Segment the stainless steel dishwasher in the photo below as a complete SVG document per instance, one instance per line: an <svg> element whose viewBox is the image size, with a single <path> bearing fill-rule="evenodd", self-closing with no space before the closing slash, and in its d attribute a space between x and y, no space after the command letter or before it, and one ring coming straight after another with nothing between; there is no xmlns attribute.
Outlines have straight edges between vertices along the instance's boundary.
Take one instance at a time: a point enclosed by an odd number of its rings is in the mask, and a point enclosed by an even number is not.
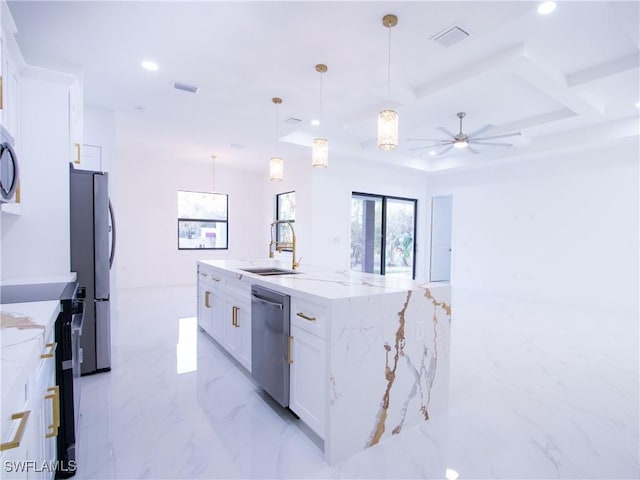
<svg viewBox="0 0 640 480"><path fill-rule="evenodd" d="M290 357L290 296L257 285L253 285L251 289L252 309L251 313L252 335L252 357L251 374L258 384L274 399L283 407L289 407L289 385L290 373L289 369Z"/></svg>

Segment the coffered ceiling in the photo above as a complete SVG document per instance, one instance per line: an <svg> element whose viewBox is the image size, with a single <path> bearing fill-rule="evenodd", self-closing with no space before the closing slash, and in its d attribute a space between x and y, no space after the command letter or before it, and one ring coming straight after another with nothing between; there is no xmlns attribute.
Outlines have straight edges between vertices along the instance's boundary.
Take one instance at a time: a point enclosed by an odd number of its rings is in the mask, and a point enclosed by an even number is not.
<svg viewBox="0 0 640 480"><path fill-rule="evenodd" d="M622 142L638 142L640 16L639 1L563 1L549 16L536 13L539 2L431 1L393 2L228 1L172 2L55 2L9 1L18 29L17 40L28 63L83 72L85 104L117 111L120 140L149 154L161 150L175 152L176 161L209 161L212 153L223 163L249 169L267 170L268 158L277 153L287 161L310 162L310 140L320 135L329 139L330 163L347 159L363 162L379 162L431 171L470 167L557 150L588 148ZM521 132L520 136L507 139L513 147L476 146L477 154L453 149L442 155L431 155L427 143L406 140L410 138L447 138L439 126L457 134L459 127L456 112L466 111L463 127L466 133L492 125L483 135ZM389 105L400 113L400 146L393 152L378 151L376 144L376 113ZM380 20L388 12L398 16L398 25L391 30L391 71L390 100L387 96L387 62L389 33ZM434 37L456 25L470 35L448 48L434 41ZM314 70L317 62L329 65L323 77L322 124L314 127L309 122L320 114L320 74ZM196 95L172 89L173 81L200 87ZM139 67L143 59L154 59L161 67L154 73ZM274 96L282 97L276 143Z"/></svg>

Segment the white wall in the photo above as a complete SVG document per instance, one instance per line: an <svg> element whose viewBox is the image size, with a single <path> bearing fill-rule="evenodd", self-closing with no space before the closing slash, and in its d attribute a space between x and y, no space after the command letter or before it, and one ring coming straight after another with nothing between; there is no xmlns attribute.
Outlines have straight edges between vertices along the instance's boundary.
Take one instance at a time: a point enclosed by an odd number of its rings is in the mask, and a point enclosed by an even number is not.
<svg viewBox="0 0 640 480"><path fill-rule="evenodd" d="M312 205L313 213L313 263L348 270L350 261L351 192L368 193L417 199L416 268L416 279L424 279L428 270L426 263L428 244L427 228L429 215L428 199L425 191L426 175L418 171L399 168L395 169L373 163L364 164L360 161L334 161L327 170L314 173Z"/></svg>
<svg viewBox="0 0 640 480"><path fill-rule="evenodd" d="M69 197L69 85L72 77L39 69L26 69L21 80L20 136L18 153L20 169L21 203L21 216L2 215L2 277L44 276L68 273L70 268Z"/></svg>
<svg viewBox="0 0 640 480"><path fill-rule="evenodd" d="M596 303L599 307L638 312L638 147L635 143L607 149L563 154L478 171L432 177L429 182L431 195L453 193L453 249L452 283L459 288L467 288L503 294L526 299L544 299L576 306ZM594 296L594 282L599 293Z"/></svg>
<svg viewBox="0 0 640 480"><path fill-rule="evenodd" d="M430 194L453 194L453 277L449 446L447 461L464 478L637 478L639 461L638 309L639 291L639 152L637 138L631 143L605 149L552 155L517 164L503 165L480 171L450 174L429 178Z"/></svg>
<svg viewBox="0 0 640 480"><path fill-rule="evenodd" d="M207 250L177 250L177 190L211 191L213 183L212 160L206 156L194 159L180 152L180 145L167 143L166 148L160 151L137 146L136 136L132 131L136 126L128 119L117 115L112 200L117 218L118 247L115 259L119 288L184 284L196 284L196 260L201 259L246 258L266 257L267 243L262 242L262 236L266 228L262 214L264 207L261 203L265 181L260 175L215 164L215 192L229 194L229 249L217 251Z"/></svg>

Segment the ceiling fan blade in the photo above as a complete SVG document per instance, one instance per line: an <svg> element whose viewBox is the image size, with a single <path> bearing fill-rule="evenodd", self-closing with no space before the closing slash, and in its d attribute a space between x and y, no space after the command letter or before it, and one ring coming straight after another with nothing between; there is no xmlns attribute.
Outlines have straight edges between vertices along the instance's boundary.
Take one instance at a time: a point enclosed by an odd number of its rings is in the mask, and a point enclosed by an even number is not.
<svg viewBox="0 0 640 480"><path fill-rule="evenodd" d="M522 133L520 132L516 132L514 133L505 134L490 136L484 137L480 137L472 138L472 140L491 140L495 139L513 137L522 135Z"/></svg>
<svg viewBox="0 0 640 480"><path fill-rule="evenodd" d="M417 147L409 149L411 151L418 151L428 149L430 149L434 147L434 145L429 145L427 146Z"/></svg>
<svg viewBox="0 0 640 480"><path fill-rule="evenodd" d="M455 138L455 134L452 133L447 129L443 127L437 127L437 129L443 132L449 136L453 138Z"/></svg>
<svg viewBox="0 0 640 480"><path fill-rule="evenodd" d="M440 156L442 155L453 148L453 144L450 145L450 146L437 153L436 156Z"/></svg>
<svg viewBox="0 0 640 480"><path fill-rule="evenodd" d="M508 143L490 142L480 141L470 140L470 144L471 143L475 145L481 145L500 146L506 146L510 147L514 145Z"/></svg>
<svg viewBox="0 0 640 480"><path fill-rule="evenodd" d="M445 139L434 139L414 138L407 138L407 141L422 141L435 142L448 143L451 142Z"/></svg>
<svg viewBox="0 0 640 480"><path fill-rule="evenodd" d="M466 148L468 151L474 154L476 154L480 153L480 152L469 145Z"/></svg>
<svg viewBox="0 0 640 480"><path fill-rule="evenodd" d="M494 126L492 125L488 124L480 128L469 134L468 135L469 139L470 138L474 137L492 127Z"/></svg>

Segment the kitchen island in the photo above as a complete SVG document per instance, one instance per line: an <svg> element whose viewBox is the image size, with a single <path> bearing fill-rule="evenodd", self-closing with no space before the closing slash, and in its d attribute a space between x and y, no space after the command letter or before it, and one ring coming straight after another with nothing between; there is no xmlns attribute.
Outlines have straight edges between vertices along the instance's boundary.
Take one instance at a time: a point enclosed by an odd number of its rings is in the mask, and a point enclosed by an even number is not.
<svg viewBox="0 0 640 480"><path fill-rule="evenodd" d="M419 283L411 280L349 271L334 271L303 265L295 273L263 276L244 271L259 268L279 268L287 270L291 266L272 260L248 261L236 260L198 261L198 324L247 370L251 371L251 285L259 285L291 296L289 361L290 365L290 409L324 441L324 452L327 462L334 463L398 434L403 430L437 418L445 418L447 412L450 324L451 320L450 285L440 283Z"/></svg>

